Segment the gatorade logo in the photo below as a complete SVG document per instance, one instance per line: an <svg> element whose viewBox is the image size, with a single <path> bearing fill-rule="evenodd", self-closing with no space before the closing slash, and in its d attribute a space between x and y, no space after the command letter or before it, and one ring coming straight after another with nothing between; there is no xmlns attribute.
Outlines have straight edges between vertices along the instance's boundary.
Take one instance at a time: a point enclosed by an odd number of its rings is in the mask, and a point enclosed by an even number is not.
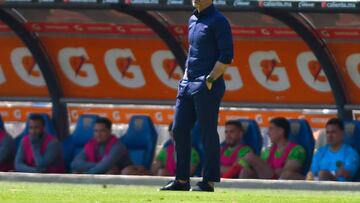
<svg viewBox="0 0 360 203"><path fill-rule="evenodd" d="M256 51L250 55L249 60L250 68L252 73L257 81L265 88L272 91L283 91L289 89L290 85L289 80L285 67L282 66L279 57L275 51Z"/></svg>
<svg viewBox="0 0 360 203"><path fill-rule="evenodd" d="M151 60L152 67L156 75L160 80L162 83L171 88L176 90L178 85L178 81L183 77L183 72L180 67L177 63L172 53L168 50L161 50L157 51L152 55Z"/></svg>
<svg viewBox="0 0 360 203"><path fill-rule="evenodd" d="M17 120L21 120L22 114L21 110L19 109L15 109L13 113L14 118Z"/></svg>
<svg viewBox="0 0 360 203"><path fill-rule="evenodd" d="M114 121L120 121L121 117L120 116L120 112L119 111L115 111L113 112L112 113L112 117Z"/></svg>
<svg viewBox="0 0 360 203"><path fill-rule="evenodd" d="M68 47L60 50L58 57L59 63L61 68L69 80L78 85L84 87L89 87L96 86L99 82L99 80L95 68L93 64L89 63L89 57L85 49L81 47L77 48L73 47Z"/></svg>
<svg viewBox="0 0 360 203"><path fill-rule="evenodd" d="M74 120L78 120L79 116L78 111L74 110L71 111L71 116L73 119Z"/></svg>
<svg viewBox="0 0 360 203"><path fill-rule="evenodd" d="M135 65L134 63L136 59L131 49L110 49L105 54L105 64L112 78L120 85L130 88L139 88L145 86L145 80L143 74L139 65Z"/></svg>
<svg viewBox="0 0 360 203"><path fill-rule="evenodd" d="M1 64L0 67L0 85L6 82L6 80Z"/></svg>
<svg viewBox="0 0 360 203"><path fill-rule="evenodd" d="M307 85L315 90L322 92L330 92L331 88L325 75L325 74L316 58L315 57L312 52L302 52L297 58L296 62L298 70L301 76Z"/></svg>
<svg viewBox="0 0 360 203"><path fill-rule="evenodd" d="M15 48L11 53L11 63L19 77L25 82L33 86L40 87L41 87L45 86L45 82L38 66L32 56L32 55L28 49L23 47L18 47L20 48Z"/></svg>
<svg viewBox="0 0 360 203"><path fill-rule="evenodd" d="M235 91L241 89L243 86L243 82L238 68L234 66L228 66L224 74L224 77L226 86L226 90L229 91Z"/></svg>
<svg viewBox="0 0 360 203"><path fill-rule="evenodd" d="M360 53L355 53L357 54L353 54L347 57L346 62L346 68L351 79L359 89L360 87Z"/></svg>
<svg viewBox="0 0 360 203"><path fill-rule="evenodd" d="M265 121L264 120L261 114L256 114L255 117L256 122L260 124L261 124Z"/></svg>
<svg viewBox="0 0 360 203"><path fill-rule="evenodd" d="M163 121L163 117L162 112L156 112L155 115L156 120L160 122Z"/></svg>

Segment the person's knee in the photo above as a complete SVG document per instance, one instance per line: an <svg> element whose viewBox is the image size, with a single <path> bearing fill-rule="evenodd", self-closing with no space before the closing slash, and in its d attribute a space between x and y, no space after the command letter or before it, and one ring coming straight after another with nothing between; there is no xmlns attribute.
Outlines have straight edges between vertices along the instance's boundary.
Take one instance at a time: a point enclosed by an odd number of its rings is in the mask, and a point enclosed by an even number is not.
<svg viewBox="0 0 360 203"><path fill-rule="evenodd" d="M254 171L250 168L243 168L240 173L239 176L240 179L246 179L255 178L256 175Z"/></svg>

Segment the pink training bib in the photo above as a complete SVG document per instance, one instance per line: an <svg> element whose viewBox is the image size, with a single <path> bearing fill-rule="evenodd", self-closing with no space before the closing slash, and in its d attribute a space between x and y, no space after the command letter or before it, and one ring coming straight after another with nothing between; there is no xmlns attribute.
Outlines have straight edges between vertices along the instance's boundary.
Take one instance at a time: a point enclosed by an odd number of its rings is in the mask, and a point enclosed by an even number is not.
<svg viewBox="0 0 360 203"><path fill-rule="evenodd" d="M104 155L100 155L98 151L99 149L99 145L93 137L86 145L85 144L84 150L87 160L87 161L96 163L100 162L103 158L105 156L109 154L112 148L112 147L118 140L116 136L112 135L108 140L106 143Z"/></svg>
<svg viewBox="0 0 360 203"><path fill-rule="evenodd" d="M290 142L289 143L282 154L281 157L277 158L275 155L275 153L277 149L277 145L275 144L272 145L270 151L269 157L267 162L271 167L271 168L275 170L276 169L280 169L284 167L289 154L293 148L297 146L297 144Z"/></svg>
<svg viewBox="0 0 360 203"><path fill-rule="evenodd" d="M23 139L23 149L25 158L25 162L28 166L35 167L35 163L34 156L30 140L29 135L26 135ZM46 173L63 173L65 172L65 168L63 159L59 159L61 160L58 160L51 166L44 172ZM44 154L49 143L54 139L55 139L54 136L47 134L43 135L45 136L43 142L41 146L41 150L40 151L41 155L45 155Z"/></svg>

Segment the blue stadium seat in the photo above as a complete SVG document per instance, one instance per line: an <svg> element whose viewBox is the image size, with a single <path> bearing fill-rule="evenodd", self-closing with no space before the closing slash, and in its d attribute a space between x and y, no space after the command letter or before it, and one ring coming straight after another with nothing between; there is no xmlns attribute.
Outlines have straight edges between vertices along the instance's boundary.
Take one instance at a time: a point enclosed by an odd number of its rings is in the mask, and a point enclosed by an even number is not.
<svg viewBox="0 0 360 203"><path fill-rule="evenodd" d="M62 148L63 156L67 172L70 172L70 169L71 163L74 157L82 150L84 146L93 136L93 129L95 125L95 123L98 117L97 115L87 114L82 114L78 119L73 133L64 139L61 144L62 144Z"/></svg>
<svg viewBox="0 0 360 203"><path fill-rule="evenodd" d="M263 142L262 137L259 126L258 125L256 121L251 119L239 119L239 120L241 123L244 130L244 134L243 139L241 142L243 144L250 146L257 155L260 155L261 153Z"/></svg>
<svg viewBox="0 0 360 203"><path fill-rule="evenodd" d="M360 155L360 121L352 120L354 121L344 121L345 133L345 137L344 141L345 143L350 145L355 149L357 150ZM360 181L360 168L359 168L355 177L355 181Z"/></svg>
<svg viewBox="0 0 360 203"><path fill-rule="evenodd" d="M62 153L65 165L66 172L71 172L71 163L74 157L75 153L75 146L73 141L73 137L71 136L67 136L66 138L61 141Z"/></svg>
<svg viewBox="0 0 360 203"><path fill-rule="evenodd" d="M150 169L154 155L157 142L158 135L152 122L151 118L147 116L138 115L132 117L130 121L129 126L125 134L121 138L122 143L126 145L128 149L130 157L135 165L143 165L145 168Z"/></svg>
<svg viewBox="0 0 360 203"><path fill-rule="evenodd" d="M55 136L57 136L57 133L53 122L49 115L45 113L41 113L40 115L44 118L45 122L45 132ZM26 121L25 127L22 133L19 134L15 139L17 149L23 137L29 133L29 120ZM30 113L29 118L31 115Z"/></svg>
<svg viewBox="0 0 360 203"><path fill-rule="evenodd" d="M303 175L306 175L310 168L312 160L314 150L315 142L313 135L312 130L309 124L306 120L302 119L289 119L291 130L289 138L289 140L304 147L306 154L305 166L303 171Z"/></svg>
<svg viewBox="0 0 360 203"><path fill-rule="evenodd" d="M67 138L70 139L68 142L72 142L74 147L74 156L81 151L84 146L93 136L93 131L96 121L99 117L97 115L86 114L82 115L81 115L77 121L74 131L71 135L71 138Z"/></svg>

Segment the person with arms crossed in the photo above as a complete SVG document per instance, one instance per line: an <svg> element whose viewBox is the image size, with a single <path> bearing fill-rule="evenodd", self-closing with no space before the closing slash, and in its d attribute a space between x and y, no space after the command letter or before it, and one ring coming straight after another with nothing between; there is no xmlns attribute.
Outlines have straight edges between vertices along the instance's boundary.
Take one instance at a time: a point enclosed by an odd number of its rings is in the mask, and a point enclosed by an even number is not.
<svg viewBox="0 0 360 203"><path fill-rule="evenodd" d="M294 143L288 140L290 132L290 125L288 120L282 117L278 117L271 119L268 131L268 135L272 143L270 147L266 149L262 152L261 157L256 156L254 153L248 153L244 158L246 162L242 165L243 169L240 174L240 178L249 178L272 179L298 179L302 180L306 177L300 173L303 169L306 157L306 153L304 148L300 145Z"/></svg>
<svg viewBox="0 0 360 203"><path fill-rule="evenodd" d="M94 128L94 137L88 141L81 152L76 156L71 165L73 173L98 174L119 174L121 170L128 166L132 164L132 163L128 155L128 152L126 148L119 140L116 136L112 134L112 122L106 118L101 117L96 120Z"/></svg>
<svg viewBox="0 0 360 203"><path fill-rule="evenodd" d="M45 121L41 115L37 114L32 114L29 118L29 134L24 136L21 142L16 155L15 162L15 169L17 172L40 173L65 173L65 168L64 163L61 152L61 147L59 141L52 135L45 133Z"/></svg>

